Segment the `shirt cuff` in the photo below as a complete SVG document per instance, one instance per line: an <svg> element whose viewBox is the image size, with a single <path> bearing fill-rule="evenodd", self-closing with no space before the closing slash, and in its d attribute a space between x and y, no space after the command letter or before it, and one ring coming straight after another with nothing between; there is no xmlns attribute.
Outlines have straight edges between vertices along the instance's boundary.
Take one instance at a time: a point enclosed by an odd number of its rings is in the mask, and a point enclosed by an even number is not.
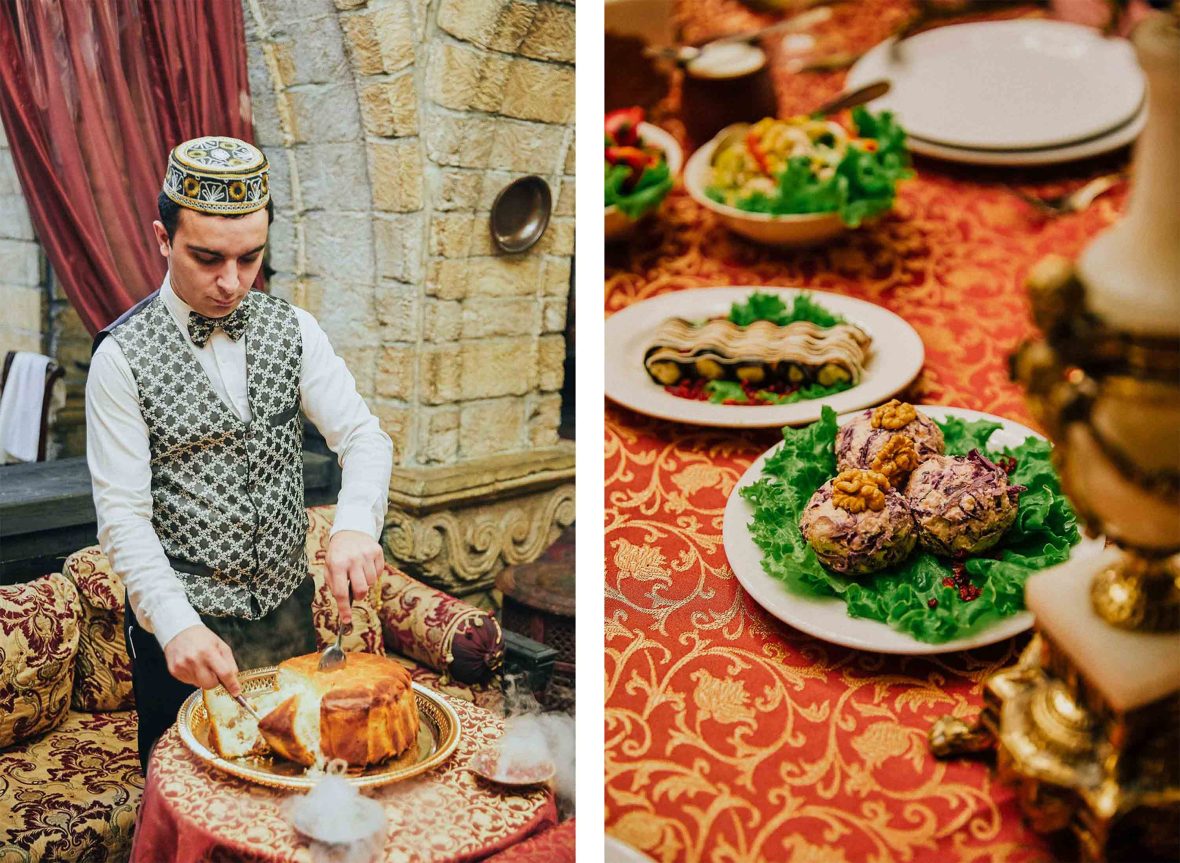
<svg viewBox="0 0 1180 863"><path fill-rule="evenodd" d="M372 508L357 504L346 504L337 504L335 518L329 536L333 536L337 533L344 530L351 530L363 532L375 540L379 540L380 529L376 528L374 515Z"/></svg>
<svg viewBox="0 0 1180 863"><path fill-rule="evenodd" d="M152 616L152 631L163 650L170 641L183 630L203 623L199 615L186 600L175 600L160 606Z"/></svg>

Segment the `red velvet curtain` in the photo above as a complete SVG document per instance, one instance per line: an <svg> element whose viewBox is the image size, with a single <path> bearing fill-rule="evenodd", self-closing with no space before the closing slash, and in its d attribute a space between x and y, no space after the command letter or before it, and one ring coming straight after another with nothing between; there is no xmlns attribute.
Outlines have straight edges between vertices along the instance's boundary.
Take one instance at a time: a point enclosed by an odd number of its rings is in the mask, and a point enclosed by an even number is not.
<svg viewBox="0 0 1180 863"><path fill-rule="evenodd" d="M0 114L36 232L67 295L92 335L158 286L167 267L152 237L151 222L158 218L156 202L170 148L183 140L212 133L253 140L242 10L237 0L5 0L0 3Z"/></svg>

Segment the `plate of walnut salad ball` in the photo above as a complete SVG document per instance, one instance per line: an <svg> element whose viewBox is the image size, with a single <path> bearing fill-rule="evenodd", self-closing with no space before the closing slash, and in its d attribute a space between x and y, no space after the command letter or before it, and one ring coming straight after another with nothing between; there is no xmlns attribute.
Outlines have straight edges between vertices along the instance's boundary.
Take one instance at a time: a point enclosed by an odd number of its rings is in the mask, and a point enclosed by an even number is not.
<svg viewBox="0 0 1180 863"><path fill-rule="evenodd" d="M1096 555L1104 548L1102 539L1084 539L1050 460L1051 443L1030 429L1008 419L966 409L908 404L894 401L838 417L829 407L811 426L783 429L784 440L755 460L733 489L724 514L724 547L737 579L756 602L781 621L821 640L858 649L909 655L945 653L994 643L1029 629L1033 616L1024 607L1024 584L1031 575L1069 560Z"/></svg>

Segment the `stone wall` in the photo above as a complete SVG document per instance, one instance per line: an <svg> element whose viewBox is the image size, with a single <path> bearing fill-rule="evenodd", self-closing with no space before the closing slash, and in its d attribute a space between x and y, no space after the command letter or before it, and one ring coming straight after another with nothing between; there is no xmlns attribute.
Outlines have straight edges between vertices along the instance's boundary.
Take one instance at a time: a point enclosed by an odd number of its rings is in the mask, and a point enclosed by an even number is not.
<svg viewBox="0 0 1180 863"><path fill-rule="evenodd" d="M42 252L35 238L27 207L24 200L6 136L0 125L0 308L4 309L0 321L0 361L8 350L44 352L43 332L45 317L45 301L42 283Z"/></svg>
<svg viewBox="0 0 1180 863"><path fill-rule="evenodd" d="M272 290L315 313L357 378L358 385L396 444L387 544L393 556L417 573L458 591L483 588L501 565L535 557L573 516L573 446L558 440L565 321L574 241L574 8L570 3L534 0L244 0L256 137L272 162L272 188L278 210L271 241ZM554 194L554 218L540 243L522 256L499 255L491 242L487 218L494 197L507 183L528 173L545 177Z"/></svg>

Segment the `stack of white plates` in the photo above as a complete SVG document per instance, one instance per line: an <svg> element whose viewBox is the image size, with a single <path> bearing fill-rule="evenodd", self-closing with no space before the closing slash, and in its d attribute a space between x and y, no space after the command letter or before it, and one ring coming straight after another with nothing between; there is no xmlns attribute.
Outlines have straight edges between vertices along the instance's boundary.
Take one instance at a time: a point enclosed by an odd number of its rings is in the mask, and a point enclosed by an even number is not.
<svg viewBox="0 0 1180 863"><path fill-rule="evenodd" d="M872 104L874 110L891 110L908 132L911 151L956 162L997 165L1040 165L1070 161L1111 151L1135 141L1146 120L1145 81L1128 41L1105 37L1093 29L1057 21L1031 19L951 25L916 34L895 47L890 39L865 54L849 72L847 86L853 88L883 78L893 82L890 91Z"/></svg>

